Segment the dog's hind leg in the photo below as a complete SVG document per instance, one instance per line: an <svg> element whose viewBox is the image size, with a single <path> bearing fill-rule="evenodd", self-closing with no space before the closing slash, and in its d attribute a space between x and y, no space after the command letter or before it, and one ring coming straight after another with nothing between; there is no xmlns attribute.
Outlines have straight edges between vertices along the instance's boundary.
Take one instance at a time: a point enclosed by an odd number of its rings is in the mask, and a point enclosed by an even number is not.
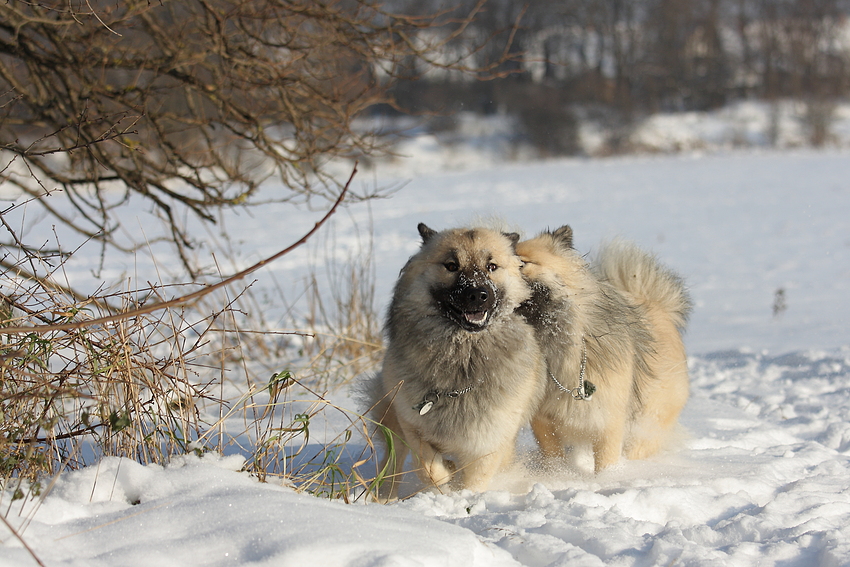
<svg viewBox="0 0 850 567"><path fill-rule="evenodd" d="M554 420L546 416L537 414L531 421L531 427L536 440L544 457L550 459L563 458L565 455L565 447L562 437L558 432L558 428Z"/></svg>
<svg viewBox="0 0 850 567"><path fill-rule="evenodd" d="M608 467L618 463L623 450L624 434L624 428L622 423L608 425L598 438L593 441L594 468L596 473Z"/></svg>
<svg viewBox="0 0 850 567"><path fill-rule="evenodd" d="M627 445L625 453L628 459L633 460L645 459L658 453L664 444L668 435L668 431L658 430L654 435L636 436L631 439ZM647 433L645 430L639 433Z"/></svg>
<svg viewBox="0 0 850 567"><path fill-rule="evenodd" d="M678 424L678 417L687 400L687 390L677 398L671 395L666 398L659 396L644 408L631 425L629 438L626 444L625 455L630 459L644 459L652 456L664 449L675 435Z"/></svg>
<svg viewBox="0 0 850 567"><path fill-rule="evenodd" d="M665 447L677 429L679 417L689 398L689 380L686 354L677 329L668 321L656 315L653 328L659 338L655 344L656 355L650 361L654 378L643 386L641 394L642 405L634 417L626 447L626 456L630 459L640 459L652 456Z"/></svg>

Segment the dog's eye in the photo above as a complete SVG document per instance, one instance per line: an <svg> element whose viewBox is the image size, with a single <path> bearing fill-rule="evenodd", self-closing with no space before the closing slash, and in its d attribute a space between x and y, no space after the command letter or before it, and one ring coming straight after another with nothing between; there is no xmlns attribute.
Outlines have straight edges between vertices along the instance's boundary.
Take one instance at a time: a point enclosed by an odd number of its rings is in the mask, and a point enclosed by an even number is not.
<svg viewBox="0 0 850 567"><path fill-rule="evenodd" d="M487 270L491 272L492 272L498 269L498 267L494 262L493 264L492 262L487 264Z"/></svg>
<svg viewBox="0 0 850 567"><path fill-rule="evenodd" d="M459 267L458 263L449 261L451 262L445 262L444 266L448 272L456 272L459 268Z"/></svg>

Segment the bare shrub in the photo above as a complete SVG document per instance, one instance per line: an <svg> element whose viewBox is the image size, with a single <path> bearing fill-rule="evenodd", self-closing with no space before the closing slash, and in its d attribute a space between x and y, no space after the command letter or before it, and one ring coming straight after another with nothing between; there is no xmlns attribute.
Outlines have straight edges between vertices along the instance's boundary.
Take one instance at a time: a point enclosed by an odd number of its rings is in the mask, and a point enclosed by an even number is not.
<svg viewBox="0 0 850 567"><path fill-rule="evenodd" d="M49 279L19 281L5 272L2 286L12 290L2 298L8 309L2 325L7 328L27 323L36 317L52 324L83 323L80 328L48 330L36 329L28 333L2 333L2 377L0 401L0 465L4 479L14 477L36 481L41 477L87 464L102 455L126 456L143 463L165 463L171 454L188 452L201 431L200 400L217 401L206 385L196 382L193 362L215 321L223 315L223 310L204 319L188 321L181 309L160 311L89 326L86 321L105 314L93 304L79 303L50 287ZM130 310L137 306L134 297L163 294L163 289L152 288L120 294Z"/></svg>
<svg viewBox="0 0 850 567"><path fill-rule="evenodd" d="M0 486L0 501L8 494L13 500L41 494L46 480L61 472L92 464L104 456L123 456L141 463L165 464L177 454L214 452L244 455L246 469L265 481L270 475L315 493L347 498L358 485L366 492L370 481L339 462L354 431L365 431L363 417L328 402L325 389L372 365L379 348L371 302L374 282L367 264L351 273L360 275L331 296L339 299L339 317L328 315L301 330L268 331L253 314L256 303L247 287L232 293L233 284L302 243L318 230L335 210L348 189L347 183L339 199L309 233L291 246L214 285L189 284L128 289L81 300L53 282L60 278L66 257L49 263L34 250L19 259L0 275ZM344 413L350 421L351 427L329 442L311 446L311 428L325 410ZM308 338L324 337L315 353L297 347ZM38 277L22 277L14 270L19 264ZM333 333L326 332L330 321L340 321ZM359 457L345 463L370 461ZM361 447L360 453L375 453Z"/></svg>

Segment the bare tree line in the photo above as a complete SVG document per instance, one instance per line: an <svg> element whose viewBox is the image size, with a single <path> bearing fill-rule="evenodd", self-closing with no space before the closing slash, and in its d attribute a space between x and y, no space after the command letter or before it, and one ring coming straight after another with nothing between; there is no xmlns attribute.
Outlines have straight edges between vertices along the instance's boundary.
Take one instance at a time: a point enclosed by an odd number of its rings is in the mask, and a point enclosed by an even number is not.
<svg viewBox="0 0 850 567"><path fill-rule="evenodd" d="M435 109L451 107L451 100L460 100L464 108L488 111L498 107L510 113L533 115L545 113L550 124L560 116L569 123L567 105L583 105L606 109L624 118L660 111L709 110L738 100L753 99L772 101L790 97L808 103L812 113L828 112L831 103L850 94L850 3L846 0L535 0L527 3L515 40L515 51L522 55L509 63L514 74L496 82L458 86L456 81L432 80L428 96L420 88L406 87L411 104ZM488 4L486 15L474 23L483 34L505 28L522 4L508 0ZM440 94L441 87L453 94Z"/></svg>
<svg viewBox="0 0 850 567"><path fill-rule="evenodd" d="M830 97L846 95L850 86L848 67L850 60L850 4L845 0L573 0L545 0L532 3L521 40L528 56L527 73L536 67L538 81L553 80L568 84L587 81L600 86L581 96L618 105L655 109L709 109L743 96L764 98L791 97Z"/></svg>

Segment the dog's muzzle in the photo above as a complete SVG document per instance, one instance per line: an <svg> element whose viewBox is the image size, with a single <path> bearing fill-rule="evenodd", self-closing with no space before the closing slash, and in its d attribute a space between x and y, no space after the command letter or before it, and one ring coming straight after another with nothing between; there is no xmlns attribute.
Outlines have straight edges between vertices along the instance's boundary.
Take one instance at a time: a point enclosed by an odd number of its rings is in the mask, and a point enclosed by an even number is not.
<svg viewBox="0 0 850 567"><path fill-rule="evenodd" d="M449 293L444 305L449 316L465 330L474 332L484 329L489 322L496 304L496 296L495 291L491 285L461 285L456 287Z"/></svg>

